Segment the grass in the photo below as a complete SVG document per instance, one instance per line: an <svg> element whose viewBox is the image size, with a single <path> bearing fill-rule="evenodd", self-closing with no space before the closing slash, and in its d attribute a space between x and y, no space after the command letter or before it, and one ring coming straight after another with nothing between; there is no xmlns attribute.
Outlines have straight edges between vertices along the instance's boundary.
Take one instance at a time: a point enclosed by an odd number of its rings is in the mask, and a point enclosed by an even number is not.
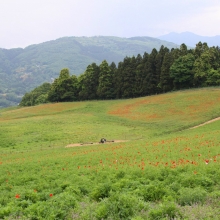
<svg viewBox="0 0 220 220"><path fill-rule="evenodd" d="M195 129L187 129L219 116L220 108L220 88L217 87L168 93L161 95L125 100L99 101L47 104L34 107L11 109L0 111L0 138L1 142L0 167L0 219L115 219L197 219L197 215L202 219L218 219L220 195L219 147L220 143L220 120ZM69 143L96 142L102 137L113 139L130 140L126 142L65 148Z"/></svg>

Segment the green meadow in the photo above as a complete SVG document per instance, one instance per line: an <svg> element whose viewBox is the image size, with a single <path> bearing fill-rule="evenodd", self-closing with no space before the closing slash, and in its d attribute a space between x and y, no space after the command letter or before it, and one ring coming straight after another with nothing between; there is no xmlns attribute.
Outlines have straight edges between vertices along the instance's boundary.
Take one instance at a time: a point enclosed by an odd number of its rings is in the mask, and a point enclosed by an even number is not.
<svg viewBox="0 0 220 220"><path fill-rule="evenodd" d="M0 219L89 219L130 219L134 220L151 219L219 219L220 207L220 120L196 128L192 128L213 119L220 117L220 86L207 88L180 91L163 94L132 99L57 103L21 108L17 107L0 110ZM103 137L114 142L96 144ZM79 142L81 146L65 147Z"/></svg>

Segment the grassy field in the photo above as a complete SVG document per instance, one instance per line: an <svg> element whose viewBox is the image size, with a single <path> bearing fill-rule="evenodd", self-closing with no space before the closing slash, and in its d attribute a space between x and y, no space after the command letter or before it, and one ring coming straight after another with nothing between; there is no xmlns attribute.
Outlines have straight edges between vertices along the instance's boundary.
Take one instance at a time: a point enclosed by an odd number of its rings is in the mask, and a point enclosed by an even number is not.
<svg viewBox="0 0 220 220"><path fill-rule="evenodd" d="M190 128L220 116L220 87L173 92L155 96L150 96L136 99L47 104L33 107L4 109L0 111L0 219L131 219L135 220L148 219L219 219L220 211L220 150L220 120L192 130ZM65 148L69 144L77 143L98 142L103 136L108 140L127 140L127 142L92 145L83 145L79 147Z"/></svg>

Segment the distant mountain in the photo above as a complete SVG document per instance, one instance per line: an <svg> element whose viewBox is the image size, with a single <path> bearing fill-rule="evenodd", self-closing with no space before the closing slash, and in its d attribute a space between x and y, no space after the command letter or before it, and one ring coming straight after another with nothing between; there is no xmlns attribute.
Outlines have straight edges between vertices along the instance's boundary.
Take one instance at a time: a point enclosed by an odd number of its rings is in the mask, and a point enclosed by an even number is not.
<svg viewBox="0 0 220 220"><path fill-rule="evenodd" d="M23 94L30 91L44 82L51 82L53 79L58 77L61 69L65 68L69 68L71 74L79 75L85 71L88 65L94 62L99 65L103 60L107 60L109 64L114 61L116 65L127 56L136 56L139 54L143 55L146 52L150 53L153 48L159 49L163 45L169 48L176 48L178 45L158 39L150 37L136 37L128 38L110 37L99 36L95 37L66 37L51 41L29 46L24 49L19 48L13 49L0 49L0 107L11 105L15 105Z"/></svg>
<svg viewBox="0 0 220 220"><path fill-rule="evenodd" d="M187 32L179 33L171 32L171 33L158 37L158 39L163 40L170 42L172 42L176 44L180 45L183 43L184 43L188 46L193 47L195 47L198 42L201 41L202 43L206 42L207 43L209 47L214 46L220 46L220 35L215 36L211 37L206 36L202 36L194 34L195 33Z"/></svg>

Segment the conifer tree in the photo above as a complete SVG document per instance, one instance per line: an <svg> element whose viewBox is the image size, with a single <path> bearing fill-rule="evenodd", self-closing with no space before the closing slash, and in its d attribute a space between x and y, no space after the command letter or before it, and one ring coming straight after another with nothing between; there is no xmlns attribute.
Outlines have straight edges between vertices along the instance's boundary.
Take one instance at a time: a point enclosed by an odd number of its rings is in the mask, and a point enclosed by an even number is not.
<svg viewBox="0 0 220 220"><path fill-rule="evenodd" d="M172 90L173 86L173 82L171 77L170 76L170 67L172 64L172 62L171 53L166 53L164 57L163 62L161 69L160 81L158 86L159 86L162 91L163 92L167 92Z"/></svg>
<svg viewBox="0 0 220 220"><path fill-rule="evenodd" d="M99 69L100 67L99 82L97 93L100 99L110 99L114 98L114 94L113 79L113 75L111 70L106 60L105 60L100 64Z"/></svg>
<svg viewBox="0 0 220 220"><path fill-rule="evenodd" d="M97 91L99 82L99 66L96 65L96 63L92 63L91 65L88 65L86 70L83 75L82 74L79 78L79 89L80 87L79 98L81 100L91 100L98 99Z"/></svg>
<svg viewBox="0 0 220 220"><path fill-rule="evenodd" d="M158 81L156 73L156 57L158 53L156 49L154 48L149 56L149 57L146 64L146 75L144 81L144 95L156 94L157 93L157 89Z"/></svg>

